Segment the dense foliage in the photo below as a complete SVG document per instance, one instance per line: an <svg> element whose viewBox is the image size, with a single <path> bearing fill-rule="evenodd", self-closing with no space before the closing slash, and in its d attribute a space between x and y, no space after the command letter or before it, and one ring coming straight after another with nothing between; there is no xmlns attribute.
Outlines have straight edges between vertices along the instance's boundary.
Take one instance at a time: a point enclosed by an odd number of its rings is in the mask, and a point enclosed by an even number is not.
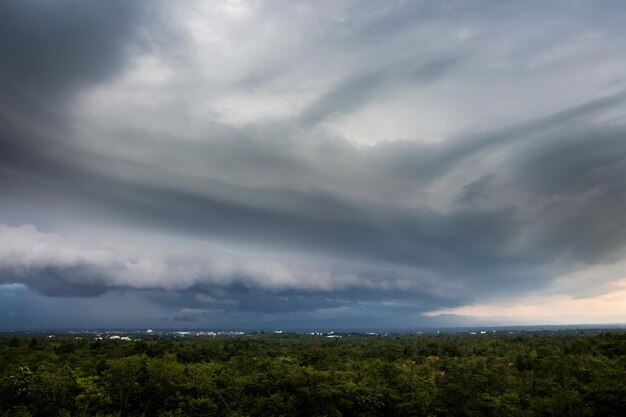
<svg viewBox="0 0 626 417"><path fill-rule="evenodd" d="M25 335L0 335L0 416L389 416L623 416L626 409L626 332L547 332L467 334L395 335L381 336L349 335L333 338L293 334L208 337L141 336L141 340L95 340L93 335L59 335L52 337Z"/></svg>

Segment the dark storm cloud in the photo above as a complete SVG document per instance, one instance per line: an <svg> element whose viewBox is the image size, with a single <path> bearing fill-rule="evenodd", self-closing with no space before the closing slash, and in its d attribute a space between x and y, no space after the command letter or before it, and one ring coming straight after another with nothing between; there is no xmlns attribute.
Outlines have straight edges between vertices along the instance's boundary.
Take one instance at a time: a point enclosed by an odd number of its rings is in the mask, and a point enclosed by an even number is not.
<svg viewBox="0 0 626 417"><path fill-rule="evenodd" d="M305 125L317 123L332 115L339 115L344 112L349 112L359 107L368 100L370 94L384 82L386 78L385 74L378 72L374 72L351 79L319 98L305 109L300 116L300 121Z"/></svg>
<svg viewBox="0 0 626 417"><path fill-rule="evenodd" d="M102 276L103 271L90 265L83 266L57 267L46 266L40 269L32 270L26 275L13 275L12 271L2 270L3 280L11 282L20 282L25 284L32 290L39 294L48 296L59 297L94 297L102 295L107 291L106 287L97 283L99 281L105 280L107 278ZM96 278L96 284L92 281Z"/></svg>
<svg viewBox="0 0 626 417"><path fill-rule="evenodd" d="M482 198L487 196L488 192L489 185L493 179L493 174L486 174L478 179L464 186L462 195L457 199L457 203L470 203L478 201Z"/></svg>
<svg viewBox="0 0 626 417"><path fill-rule="evenodd" d="M75 174L73 166L78 156L75 150L67 143L66 104L79 90L110 78L122 68L131 49L140 21L151 14L142 2L113 0L105 2L64 0L56 2L11 0L0 3L0 104L0 160L5 180L15 181L11 176L16 170L28 173L57 174L69 177Z"/></svg>
<svg viewBox="0 0 626 417"><path fill-rule="evenodd" d="M484 156L490 151L514 145L520 142L532 141L537 135L541 135L542 140L549 143L554 140L567 140L569 135L575 134L577 128L584 129L597 128L592 120L603 112L623 105L626 101L626 93L619 93L611 96L601 98L548 115L505 128L471 135L438 145L432 146L422 146L407 142L400 142L382 145L378 151L382 156L375 156L382 159L385 168L397 174L400 179L404 177L416 180L431 180L446 173L462 161L473 156ZM550 174L559 176L557 172Z"/></svg>
<svg viewBox="0 0 626 417"><path fill-rule="evenodd" d="M513 210L456 210L452 213L442 214L426 210L411 210L381 205L362 208L357 201L342 200L339 196L313 192L298 192L286 189L266 189L246 190L246 201L231 201L191 192L88 175L79 172L79 176L63 179L64 184L58 186L59 193L80 193L92 205L107 208L133 224L160 228L174 233L231 238L276 247L289 247L295 243L299 249L329 255L373 259L416 266L448 268L463 268L470 263L478 267L490 268L505 263L510 263L515 259L503 254L494 253L515 234L515 223ZM284 206L262 207L269 195L284 203Z"/></svg>
<svg viewBox="0 0 626 417"><path fill-rule="evenodd" d="M129 39L133 35L140 12L140 2L115 0L105 2L64 0L56 2L34 1L10 1L0 3L0 60L3 64L0 68L3 112L8 112L7 106L29 106L29 110L38 110L39 105L54 108L63 105L68 95L83 87L105 79L121 68L124 63Z"/></svg>
<svg viewBox="0 0 626 417"><path fill-rule="evenodd" d="M322 121L329 117L334 117L349 113L375 100L375 93L384 86L400 79L405 79L417 84L425 84L436 80L460 62L460 57L450 56L432 60L432 61L416 65L409 62L400 62L392 70L388 68L381 70L367 73L357 76L352 75L347 81L341 83L330 91L320 96L300 113L298 121L300 125L305 126L313 125Z"/></svg>
<svg viewBox="0 0 626 417"><path fill-rule="evenodd" d="M477 82L476 70L521 80L531 70L521 70L496 53L485 69L480 61L497 47L485 40L482 25L497 31L499 19L483 21L475 8L458 5L430 8L400 2L346 6L324 21L324 30L301 41L308 49L283 66L272 61L255 72L247 61L273 32L261 32L247 53L220 50L219 37L208 35L210 47L201 54L192 49L212 26L174 39L165 36L160 14L169 10L164 6L149 8L146 2L3 2L0 7L0 171L1 212L0 284L22 283L38 294L60 297L90 297L132 288L169 313L173 322L203 323L211 310L275 315L321 311L346 311L363 315L369 306L390 315L458 306L487 295L540 290L577 264L599 265L616 261L626 245L626 128L623 117L626 93L595 94L514 120L456 133L435 143L391 139L364 146L350 142L332 122L354 116L360 111L409 90L427 96L429 88L441 87L444 93ZM216 108L238 94L262 95L273 88L290 90L296 81L281 85L281 76L315 78L311 60L334 76L284 114L257 117L249 121L235 110L214 118L215 108L203 112L204 96L218 95ZM100 244L98 234L87 230L89 226L117 230L120 247L128 236L151 234L137 245L152 256L131 254ZM175 257L178 242L205 242L234 249L232 259L202 252ZM553 57L569 49L554 48L537 57L515 49L514 64ZM422 29L432 50L409 50ZM213 65L192 66L205 55L227 69L220 77ZM448 34L447 18L457 25L459 16L467 17L467 28ZM122 116L98 119L100 110L120 105ZM495 106L488 87L473 107ZM334 74L334 59L349 64L350 71ZM84 237L79 244L65 237L65 228ZM494 12L511 19L512 11L503 5ZM300 17L288 6L281 19ZM350 55L353 45L363 45L363 55ZM126 83L138 83L138 97L133 95ZM195 111L202 123L186 122ZM250 98L252 113L263 106ZM152 103L165 97L165 110ZM156 38L145 40L144 28ZM32 223L40 229L16 227ZM395 116L392 109L379 118Z"/></svg>
<svg viewBox="0 0 626 417"><path fill-rule="evenodd" d="M176 316L171 320L174 322L197 322L197 317L186 315L182 316Z"/></svg>
<svg viewBox="0 0 626 417"><path fill-rule="evenodd" d="M536 221L541 222L542 228L538 231L536 251L554 257L556 252L591 264L608 260L617 260L618 251L625 246L626 222L622 214L626 209L626 131L622 129L607 129L582 135L573 134L560 141L534 148L515 162L513 174L519 177L519 191L530 191L540 206Z"/></svg>
<svg viewBox="0 0 626 417"><path fill-rule="evenodd" d="M496 209L478 203L471 207L460 205L446 212L422 209L410 209L393 203L375 204L318 190L302 191L279 187L245 187L219 182L207 192L160 186L146 182L129 181L87 170L82 164L70 175L63 169L41 174L49 180L34 187L56 186L60 197L68 193L68 208L72 198L84 204L103 207L130 225L161 229L170 233L235 240L277 249L289 248L335 258L380 262L403 267L420 268L449 281L471 282L474 287L483 291L507 291L513 288L542 286L546 281L545 274L532 269L553 261L565 252L589 262L601 262L623 246L626 223L619 214L626 209L622 191L624 187L626 142L623 129L610 134L590 133L576 137L557 131L563 120L568 123L587 116L600 105L595 103L555 115L528 123L526 131L519 126L500 132L497 138L491 133L473 138L474 148L459 140L457 147L408 144L377 145L379 153L364 156L354 148L345 161L366 158L368 167L383 167L370 175L385 177L387 168L394 171L388 180L433 182L470 156L510 147L523 152L513 152L498 174L505 182L500 182L487 175L459 188L458 203L477 202L486 186L491 188L490 195L499 201ZM30 284L35 290L48 294L60 294L64 286L56 285L63 271L56 271L44 287ZM514 245L524 230L537 230L531 241L521 248ZM526 191L528 200L519 205L510 189ZM537 212L530 212L527 206L543 205L556 194L561 197ZM373 280L389 280L389 271L375 273ZM69 279L68 295L75 293L76 279ZM248 295L242 305L248 309L255 297ZM538 134L542 143L521 141ZM217 153L238 154L235 150L226 151L217 149ZM67 277L74 277L75 269L67 269ZM203 154L210 154L211 146L207 145ZM88 285L86 295L96 291ZM530 268L530 273L519 273L526 268Z"/></svg>
<svg viewBox="0 0 626 417"><path fill-rule="evenodd" d="M338 307L345 303L335 300L328 299L328 297L311 295L285 295L262 292L252 292L245 294L239 295L238 309L241 311L250 311L276 313L280 313L304 310L313 310L323 308L327 308Z"/></svg>

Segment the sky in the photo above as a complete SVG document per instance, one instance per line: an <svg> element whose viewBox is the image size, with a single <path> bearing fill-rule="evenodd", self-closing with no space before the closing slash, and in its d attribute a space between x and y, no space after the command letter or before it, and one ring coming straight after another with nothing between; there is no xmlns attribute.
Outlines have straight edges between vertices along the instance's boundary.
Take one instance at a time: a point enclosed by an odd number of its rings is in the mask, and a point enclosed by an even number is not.
<svg viewBox="0 0 626 417"><path fill-rule="evenodd" d="M0 328L107 328L356 329L626 322L626 3L619 1L243 1L9 0L0 2Z"/></svg>

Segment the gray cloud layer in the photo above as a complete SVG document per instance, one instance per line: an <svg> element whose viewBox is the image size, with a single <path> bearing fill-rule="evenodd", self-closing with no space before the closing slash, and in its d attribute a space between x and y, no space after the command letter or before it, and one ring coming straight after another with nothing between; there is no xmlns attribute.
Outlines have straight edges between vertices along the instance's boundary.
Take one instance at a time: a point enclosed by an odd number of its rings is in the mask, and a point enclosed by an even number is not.
<svg viewBox="0 0 626 417"><path fill-rule="evenodd" d="M187 14L169 4L149 7L146 2L66 3L6 2L0 6L0 75L0 191L3 201L0 243L0 283L23 283L36 292L51 296L98 296L113 290L166 291L181 294L173 304L196 311L175 316L187 321L199 311L237 304L240 311L263 311L278 315L293 311L358 311L363 302L385 311L389 302L407 304L413 313L470 302L489 295L539 291L575 268L613 263L623 255L626 243L626 92L617 74L626 61L610 53L625 45L618 38L624 14L620 4L590 12L588 1L566 6L447 3L443 6L397 2L324 4L316 8L287 5L279 12L263 2L241 6L219 2L208 10L194 3ZM406 99L418 104L401 122L408 127L417 117L429 132L447 132L423 115L423 102L462 107L476 123L425 141L417 127L414 137L381 137L364 145L355 134L361 126L404 117ZM551 95L578 83L590 58L600 74L561 101ZM536 85L553 83L547 92L518 90L517 84ZM553 28L548 16L568 12L562 27ZM522 113L499 117L500 105ZM535 22L536 34L523 29L525 22ZM258 34L238 30L254 23ZM503 35L504 50L491 39ZM195 14L206 18L199 26ZM380 111L372 122L372 108Z"/></svg>

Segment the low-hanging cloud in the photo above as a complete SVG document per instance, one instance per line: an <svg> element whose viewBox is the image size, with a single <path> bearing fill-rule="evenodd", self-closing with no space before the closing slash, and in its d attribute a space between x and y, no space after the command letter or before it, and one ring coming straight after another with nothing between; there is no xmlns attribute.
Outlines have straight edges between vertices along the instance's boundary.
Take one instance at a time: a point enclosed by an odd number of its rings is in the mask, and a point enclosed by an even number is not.
<svg viewBox="0 0 626 417"><path fill-rule="evenodd" d="M0 225L0 284L23 284L41 294L52 296L96 296L115 289L154 290L203 293L208 295L217 292L242 294L248 307L256 297L249 294L261 294L292 293L300 291L316 294L348 290L353 287L377 290L414 289L412 283L388 277L387 282L377 279L363 280L344 267L338 266L333 270L326 265L312 269L293 263L283 263L265 257L251 256L246 258L204 249L194 253L161 252L154 250L146 253L145 247L123 246L91 245L82 239L41 232L31 225L14 226Z"/></svg>
<svg viewBox="0 0 626 417"><path fill-rule="evenodd" d="M0 224L0 263L1 283L22 283L45 295L99 295L112 288L183 290L200 285L229 286L234 284L249 285L266 289L286 289L300 285L289 269L277 263L263 260L242 260L222 255L204 253L203 259L173 259L153 254L135 254L109 247L90 247L78 241L52 233L42 233L31 225L12 227Z"/></svg>

